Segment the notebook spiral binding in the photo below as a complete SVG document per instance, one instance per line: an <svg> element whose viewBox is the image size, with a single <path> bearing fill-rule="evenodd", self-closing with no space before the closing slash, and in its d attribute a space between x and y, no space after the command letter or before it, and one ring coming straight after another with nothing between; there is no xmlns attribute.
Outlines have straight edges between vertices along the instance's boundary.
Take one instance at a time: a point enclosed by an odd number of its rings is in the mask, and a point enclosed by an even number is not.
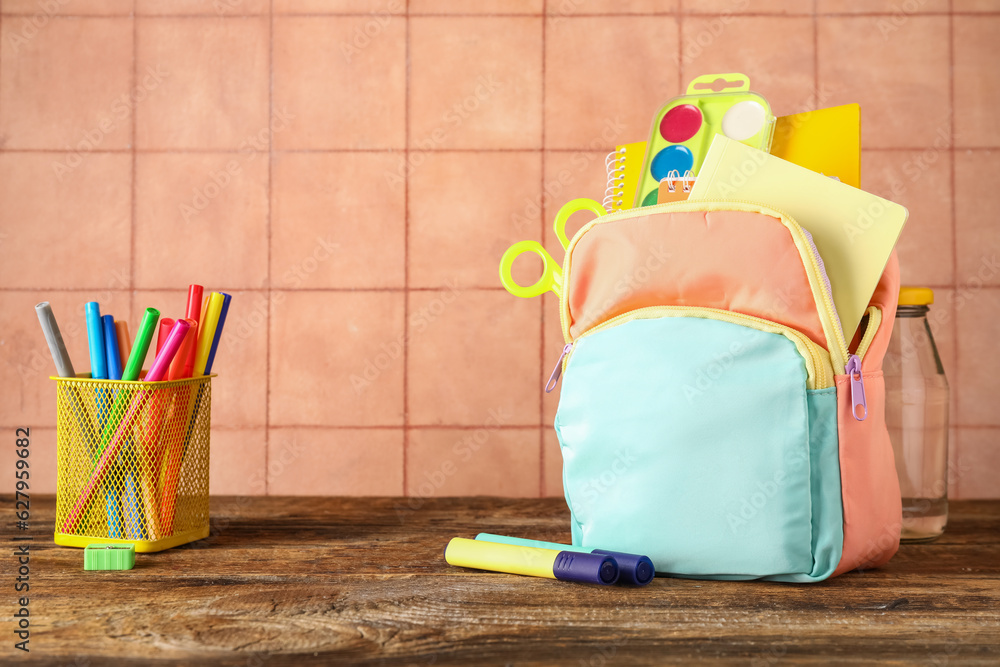
<svg viewBox="0 0 1000 667"><path fill-rule="evenodd" d="M683 192L690 194L695 178L690 170L686 170L682 177L678 170L671 170L665 179L667 183L668 190L675 193L677 184L680 183Z"/></svg>
<svg viewBox="0 0 1000 667"><path fill-rule="evenodd" d="M627 157L624 146L608 154L606 158L607 184L602 204L607 211L611 211L621 209L624 197L625 177L625 164Z"/></svg>

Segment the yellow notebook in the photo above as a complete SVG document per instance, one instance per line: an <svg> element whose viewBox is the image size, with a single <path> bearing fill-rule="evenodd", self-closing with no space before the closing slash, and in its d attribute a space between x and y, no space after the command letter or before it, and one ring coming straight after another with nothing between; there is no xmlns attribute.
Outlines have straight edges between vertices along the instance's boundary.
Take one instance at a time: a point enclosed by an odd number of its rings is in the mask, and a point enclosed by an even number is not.
<svg viewBox="0 0 1000 667"><path fill-rule="evenodd" d="M643 141L617 146L614 153L608 155L606 160L607 174L607 185L603 205L610 212L633 208L635 192L638 186L639 177L644 159L647 142Z"/></svg>
<svg viewBox="0 0 1000 667"><path fill-rule="evenodd" d="M860 188L860 107L856 103L779 117L776 120L770 154L827 176L835 176L843 183Z"/></svg>
<svg viewBox="0 0 1000 667"><path fill-rule="evenodd" d="M788 214L810 233L826 268L831 284L833 297L846 337L849 342L858 326L908 215L907 208L722 136L718 134L714 139L688 200L739 200L759 203Z"/></svg>

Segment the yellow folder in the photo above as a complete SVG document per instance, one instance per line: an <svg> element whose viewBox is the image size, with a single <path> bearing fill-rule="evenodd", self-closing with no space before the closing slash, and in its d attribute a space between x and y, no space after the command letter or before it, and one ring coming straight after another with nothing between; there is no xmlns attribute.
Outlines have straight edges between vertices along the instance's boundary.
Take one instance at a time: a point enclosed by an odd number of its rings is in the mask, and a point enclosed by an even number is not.
<svg viewBox="0 0 1000 667"><path fill-rule="evenodd" d="M776 120L770 154L827 176L835 176L843 183L860 188L860 107L856 103L779 117Z"/></svg>
<svg viewBox="0 0 1000 667"><path fill-rule="evenodd" d="M811 234L830 279L834 302L848 342L856 330L907 218L907 208L727 138L718 134L714 139L688 200L738 200L758 203L786 213Z"/></svg>

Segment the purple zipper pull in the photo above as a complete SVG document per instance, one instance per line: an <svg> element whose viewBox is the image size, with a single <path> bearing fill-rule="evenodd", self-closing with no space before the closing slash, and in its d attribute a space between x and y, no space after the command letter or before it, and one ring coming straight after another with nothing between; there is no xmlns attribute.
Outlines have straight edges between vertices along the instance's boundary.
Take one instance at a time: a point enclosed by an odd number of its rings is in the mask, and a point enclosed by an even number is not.
<svg viewBox="0 0 1000 667"><path fill-rule="evenodd" d="M570 343L565 345L557 363L551 374L549 379L545 387L545 392L550 393L553 391L561 375L562 369L562 361L574 346Z"/></svg>
<svg viewBox="0 0 1000 667"><path fill-rule="evenodd" d="M867 407L862 376L861 361L857 355L850 355L845 371L850 375L851 390L852 412L856 420L861 421L865 420L867 413Z"/></svg>

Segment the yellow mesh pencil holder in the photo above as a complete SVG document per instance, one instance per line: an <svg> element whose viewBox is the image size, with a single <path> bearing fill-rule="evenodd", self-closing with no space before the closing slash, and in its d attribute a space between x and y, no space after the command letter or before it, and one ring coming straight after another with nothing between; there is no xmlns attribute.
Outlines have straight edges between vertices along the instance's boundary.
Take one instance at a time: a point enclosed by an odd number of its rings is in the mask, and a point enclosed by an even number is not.
<svg viewBox="0 0 1000 667"><path fill-rule="evenodd" d="M96 541L134 544L137 552L156 552L209 536L209 468L211 376L160 382L93 380L85 373L75 378L53 378L57 384L57 451L58 469L55 544L83 548Z"/></svg>

